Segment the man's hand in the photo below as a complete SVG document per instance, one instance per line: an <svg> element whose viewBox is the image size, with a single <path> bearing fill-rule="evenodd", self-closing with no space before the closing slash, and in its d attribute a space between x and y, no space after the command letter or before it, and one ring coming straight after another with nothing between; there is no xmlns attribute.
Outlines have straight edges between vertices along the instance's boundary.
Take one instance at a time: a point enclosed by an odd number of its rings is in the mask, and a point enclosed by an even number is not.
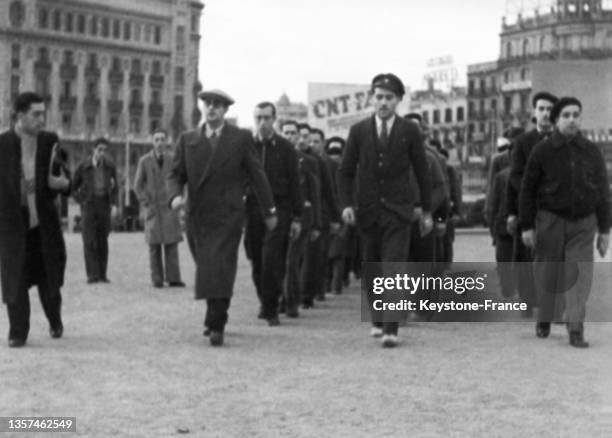
<svg viewBox="0 0 612 438"><path fill-rule="evenodd" d="M117 207L116 205L112 205L111 210L111 217L115 217L117 214Z"/></svg>
<svg viewBox="0 0 612 438"><path fill-rule="evenodd" d="M596 246L599 253L602 258L605 256L609 247L609 243L610 237L609 233L604 234L600 233L598 233Z"/></svg>
<svg viewBox="0 0 612 438"><path fill-rule="evenodd" d="M320 231L317 229L312 229L310 233L310 240L314 242L315 241L319 238L320 235Z"/></svg>
<svg viewBox="0 0 612 438"><path fill-rule="evenodd" d="M518 227L518 219L516 215L509 215L506 222L506 228L509 234L513 236L516 234Z"/></svg>
<svg viewBox="0 0 612 438"><path fill-rule="evenodd" d="M535 246L535 231L532 229L527 230L523 231L521 237L524 244L526 246L530 248L534 248Z"/></svg>
<svg viewBox="0 0 612 438"><path fill-rule="evenodd" d="M342 214L342 218L345 223L349 225L355 225L356 220L355 215L354 209L351 207L347 207L343 210Z"/></svg>
<svg viewBox="0 0 612 438"><path fill-rule="evenodd" d="M301 223L298 221L292 221L290 228L289 236L291 240L295 240L300 236L301 232Z"/></svg>
<svg viewBox="0 0 612 438"><path fill-rule="evenodd" d="M420 234L421 236L425 236L431 232L433 228L433 220L430 212L424 212L419 223L420 227Z"/></svg>
<svg viewBox="0 0 612 438"><path fill-rule="evenodd" d="M330 223L330 233L334 235L339 233L341 226L342 225L338 222L334 222Z"/></svg>
<svg viewBox="0 0 612 438"><path fill-rule="evenodd" d="M269 216L264 219L265 224L268 230L271 231L275 229L278 223L278 216L275 214Z"/></svg>
<svg viewBox="0 0 612 438"><path fill-rule="evenodd" d="M171 206L172 210L177 211L183 207L184 206L184 202L183 197L179 195L179 196L174 197L171 202Z"/></svg>

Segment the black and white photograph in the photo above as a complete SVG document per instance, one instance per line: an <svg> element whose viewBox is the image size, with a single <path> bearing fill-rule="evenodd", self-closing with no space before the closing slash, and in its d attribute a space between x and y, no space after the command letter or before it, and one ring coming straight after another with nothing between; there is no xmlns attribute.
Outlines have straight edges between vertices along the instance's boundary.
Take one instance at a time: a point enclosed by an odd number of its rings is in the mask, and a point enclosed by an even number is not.
<svg viewBox="0 0 612 438"><path fill-rule="evenodd" d="M219 437L612 438L612 134L612 0L379 0L0 0L0 191L0 437L35 437L58 433L86 437Z"/></svg>

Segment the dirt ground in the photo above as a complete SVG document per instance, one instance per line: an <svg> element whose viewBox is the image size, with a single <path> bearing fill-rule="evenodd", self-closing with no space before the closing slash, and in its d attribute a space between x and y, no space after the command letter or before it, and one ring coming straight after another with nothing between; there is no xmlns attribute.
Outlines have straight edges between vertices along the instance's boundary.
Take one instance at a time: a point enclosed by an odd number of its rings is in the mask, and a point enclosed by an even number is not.
<svg viewBox="0 0 612 438"><path fill-rule="evenodd" d="M80 235L66 235L69 256L67 282L63 292L65 336L60 340L51 340L36 294L32 291L32 326L27 348L13 350L0 341L0 416L69 416L77 418L77 436L98 437L397 437L612 437L612 323L590 323L586 333L592 348L583 351L568 347L565 329L555 325L549 340L535 338L533 323L413 323L400 331L401 343L398 349L384 350L369 335L369 324L360 322L360 300L357 282L343 295L331 297L296 320L283 319L280 327L271 328L256 318L258 308L246 260L242 257L226 335L226 346L215 350L201 334L205 303L193 300L193 266L185 244L181 244L181 263L188 289L153 289L150 285L147 252L142 234L115 234L111 236L110 285L86 285ZM456 246L456 260L493 260L493 250L486 235L459 235ZM5 311L0 312L0 328L7 331L8 323Z"/></svg>

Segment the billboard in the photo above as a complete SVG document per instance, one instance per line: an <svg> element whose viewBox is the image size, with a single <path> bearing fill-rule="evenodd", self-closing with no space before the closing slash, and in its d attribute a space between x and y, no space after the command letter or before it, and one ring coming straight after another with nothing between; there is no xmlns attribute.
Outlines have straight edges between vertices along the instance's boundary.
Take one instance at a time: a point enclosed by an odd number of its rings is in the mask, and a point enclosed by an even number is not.
<svg viewBox="0 0 612 438"><path fill-rule="evenodd" d="M370 84L316 83L308 83L308 122L312 127L320 129L325 132L326 136L340 136L346 138L350 127L357 122L371 115L374 111L374 107L370 92ZM406 90L406 95L396 111L401 115L409 112L409 90Z"/></svg>

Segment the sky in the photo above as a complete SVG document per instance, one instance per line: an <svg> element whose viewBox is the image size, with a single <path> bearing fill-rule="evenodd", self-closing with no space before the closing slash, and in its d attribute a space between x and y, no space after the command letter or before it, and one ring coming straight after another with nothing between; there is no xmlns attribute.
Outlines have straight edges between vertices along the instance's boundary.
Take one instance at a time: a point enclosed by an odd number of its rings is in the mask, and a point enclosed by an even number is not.
<svg viewBox="0 0 612 438"><path fill-rule="evenodd" d="M459 85L465 85L468 64L497 60L502 17L506 11L507 0L374 0L204 0L205 5L202 18L199 75L204 88L219 88L229 93L237 102L228 111L227 117L237 117L240 125L251 126L253 109L256 103L265 100L277 101L283 92L292 100L307 103L307 82L333 82L367 84L376 73L394 72L413 90L424 88L423 79L429 59L451 55L459 72Z"/></svg>

